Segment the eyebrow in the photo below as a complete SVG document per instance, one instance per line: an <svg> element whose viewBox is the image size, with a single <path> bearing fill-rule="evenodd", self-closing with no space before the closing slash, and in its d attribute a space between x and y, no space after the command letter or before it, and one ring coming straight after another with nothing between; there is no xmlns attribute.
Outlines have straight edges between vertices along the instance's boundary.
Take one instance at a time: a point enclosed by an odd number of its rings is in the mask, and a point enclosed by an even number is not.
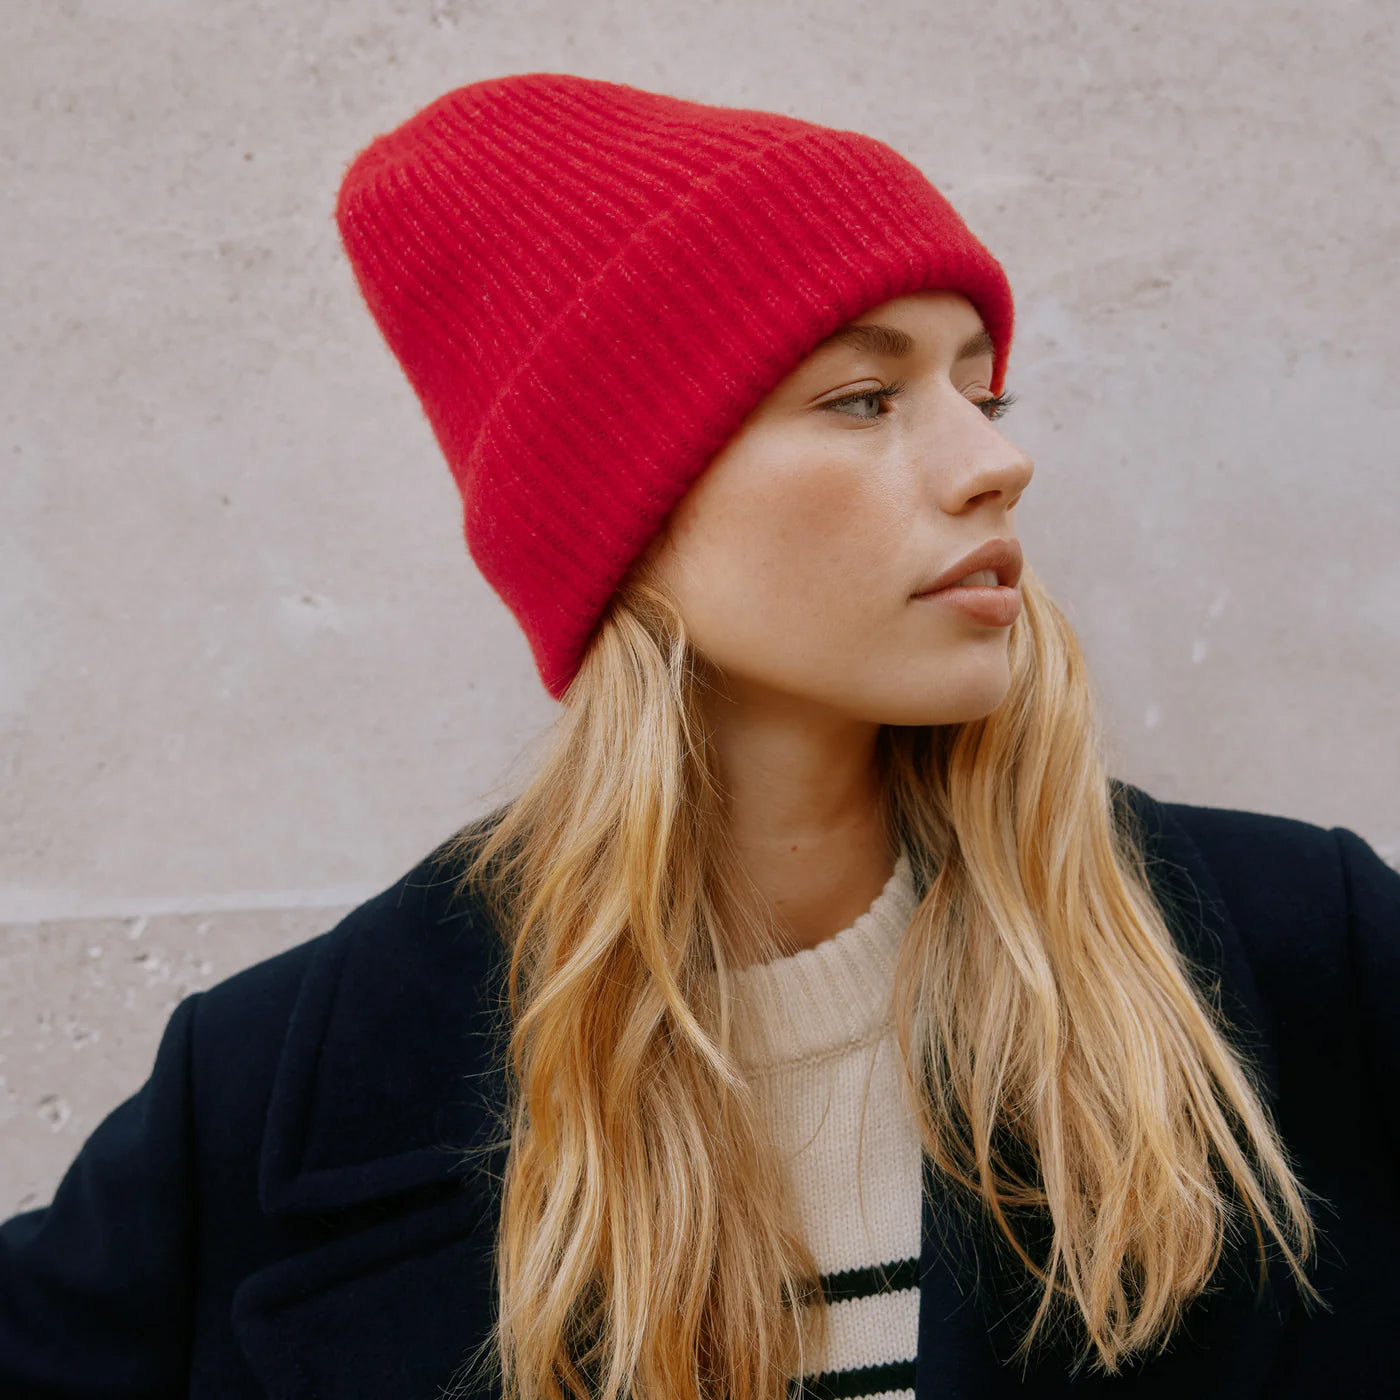
<svg viewBox="0 0 1400 1400"><path fill-rule="evenodd" d="M813 351L843 344L878 355L894 358L904 358L913 353L917 345L915 339L899 327L883 323L862 323L843 326L820 342ZM962 360L985 354L995 354L995 347L991 335L983 327L964 341L955 354L955 360Z"/></svg>

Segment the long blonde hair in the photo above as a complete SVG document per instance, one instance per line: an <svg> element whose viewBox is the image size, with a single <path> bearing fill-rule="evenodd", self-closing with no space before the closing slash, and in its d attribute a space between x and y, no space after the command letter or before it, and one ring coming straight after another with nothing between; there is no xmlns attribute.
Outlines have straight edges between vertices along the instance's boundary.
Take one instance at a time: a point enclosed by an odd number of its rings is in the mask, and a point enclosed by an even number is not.
<svg viewBox="0 0 1400 1400"><path fill-rule="evenodd" d="M794 1225L782 1171L752 1090L732 1052L729 980L737 937L770 955L777 947L733 856L721 780L699 700L716 677L694 650L671 601L639 565L611 601L530 782L490 825L468 825L446 850L466 865L458 889L484 898L507 944L509 1139L495 1248L497 1315L480 1364L495 1364L507 1399L778 1400L824 1340L827 1316L815 1259ZM1009 632L1010 693L991 715L955 726L883 727L876 742L890 851L909 850L923 895L900 949L894 1008L904 1091L934 1167L962 1198L976 1200L1040 1288L1040 1302L1015 1354L1025 1360L1040 1329L1073 1320L1082 1363L1106 1374L1167 1343L1187 1301L1204 1290L1241 1218L1251 1223L1264 1290L1267 1234L1277 1242L1306 1299L1322 1302L1302 1268L1317 1244L1302 1186L1265 1105L1258 1070L1231 1042L1218 1004L1174 939L1148 883L1139 830L1112 801L1090 679L1073 629L1027 566L1022 575L1023 610ZM1012 1219L1023 1208L1049 1213L1049 1250L1038 1258Z"/></svg>

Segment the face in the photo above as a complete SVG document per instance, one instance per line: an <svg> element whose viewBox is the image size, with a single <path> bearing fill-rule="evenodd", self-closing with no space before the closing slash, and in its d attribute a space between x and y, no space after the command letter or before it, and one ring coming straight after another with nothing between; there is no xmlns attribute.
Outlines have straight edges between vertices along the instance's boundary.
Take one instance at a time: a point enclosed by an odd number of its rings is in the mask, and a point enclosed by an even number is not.
<svg viewBox="0 0 1400 1400"><path fill-rule="evenodd" d="M968 345L985 329L972 304L959 293L936 291L902 296L870 309L846 327L891 326L908 340L867 331L825 342L768 394L674 509L645 555L655 575L676 601L698 652L717 668L730 700L826 709L845 719L897 725L949 724L984 717L1003 700L1009 687L1008 627L976 619L944 599L916 598L915 592L990 538L1016 540L1013 511L1033 474L1032 461L1002 433L991 391L993 356L989 346ZM877 392L899 385L893 397Z"/></svg>

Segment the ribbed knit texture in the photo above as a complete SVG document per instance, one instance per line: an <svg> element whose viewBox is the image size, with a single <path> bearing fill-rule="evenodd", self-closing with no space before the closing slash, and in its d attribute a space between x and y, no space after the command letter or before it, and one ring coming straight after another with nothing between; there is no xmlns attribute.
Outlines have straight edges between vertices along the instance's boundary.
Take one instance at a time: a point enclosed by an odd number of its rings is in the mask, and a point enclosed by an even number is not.
<svg viewBox="0 0 1400 1400"><path fill-rule="evenodd" d="M894 871L870 909L845 929L810 949L733 972L736 999L735 1052L753 1078L787 1167L801 1228L818 1261L824 1293L830 1301L829 1350L804 1368L803 1393L808 1396L881 1396L888 1400L912 1400L918 1327L922 1165L920 1139L901 1094L891 1008L894 971L900 945L918 902L908 855L902 852Z"/></svg>
<svg viewBox="0 0 1400 1400"><path fill-rule="evenodd" d="M522 625L544 686L561 699L611 595L679 499L753 409L829 333L880 302L921 289L958 289L974 304L995 344L994 394L1001 391L1012 333L1012 297L1002 268L916 166L877 139L764 111L711 105L564 73L527 73L480 81L447 93L366 147L347 168L335 208L340 233L366 304L416 392L462 493L464 530L472 559Z"/></svg>

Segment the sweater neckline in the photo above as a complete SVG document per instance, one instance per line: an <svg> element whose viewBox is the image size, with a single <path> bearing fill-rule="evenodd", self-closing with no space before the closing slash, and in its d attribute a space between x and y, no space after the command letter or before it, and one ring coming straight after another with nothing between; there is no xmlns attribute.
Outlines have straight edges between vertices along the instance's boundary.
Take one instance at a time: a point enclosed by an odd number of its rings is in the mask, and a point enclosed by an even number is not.
<svg viewBox="0 0 1400 1400"><path fill-rule="evenodd" d="M893 872L869 908L842 930L816 945L770 961L729 970L734 1010L733 1050L738 1061L752 1069L766 1069L820 1057L863 1044L888 1022L895 969L900 945L919 902L907 850L901 850Z"/></svg>

